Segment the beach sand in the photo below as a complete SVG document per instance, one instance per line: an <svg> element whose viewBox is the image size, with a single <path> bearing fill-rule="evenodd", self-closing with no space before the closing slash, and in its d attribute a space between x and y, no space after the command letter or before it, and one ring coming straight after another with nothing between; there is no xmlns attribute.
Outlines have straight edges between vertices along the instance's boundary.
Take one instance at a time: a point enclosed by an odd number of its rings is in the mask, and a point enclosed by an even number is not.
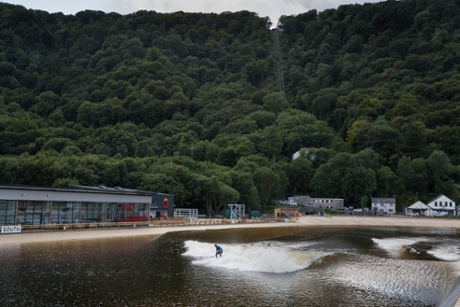
<svg viewBox="0 0 460 307"><path fill-rule="evenodd" d="M377 217L343 216L325 217L315 216L304 216L299 218L294 222L264 223L251 223L212 225L186 226L174 227L145 227L134 229L128 229L74 230L42 232L26 232L14 234L0 234L0 245L5 244L14 244L53 241L68 240L81 240L107 238L124 237L147 235L159 236L168 232L179 231L227 229L234 228L294 227L323 226L382 226L397 227L401 226L408 227L454 228L460 229L460 220L456 219L443 219L412 217Z"/></svg>

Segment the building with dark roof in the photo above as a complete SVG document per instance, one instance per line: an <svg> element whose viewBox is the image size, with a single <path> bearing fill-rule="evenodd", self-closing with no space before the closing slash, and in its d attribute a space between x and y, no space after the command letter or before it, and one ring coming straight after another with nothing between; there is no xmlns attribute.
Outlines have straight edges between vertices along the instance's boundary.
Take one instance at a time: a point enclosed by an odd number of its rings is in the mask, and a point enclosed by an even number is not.
<svg viewBox="0 0 460 307"><path fill-rule="evenodd" d="M0 226L13 225L71 224L82 223L138 222L147 221L152 217L172 217L174 213L174 195L116 187L112 188L103 186L96 187L88 186L72 186L68 188L57 188L22 186L11 186L5 185L0 187Z"/></svg>

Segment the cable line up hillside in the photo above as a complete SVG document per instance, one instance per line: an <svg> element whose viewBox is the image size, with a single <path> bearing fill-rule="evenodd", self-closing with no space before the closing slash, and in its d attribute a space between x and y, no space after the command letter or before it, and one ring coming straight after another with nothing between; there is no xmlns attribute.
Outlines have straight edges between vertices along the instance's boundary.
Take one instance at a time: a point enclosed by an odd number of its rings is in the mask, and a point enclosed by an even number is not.
<svg viewBox="0 0 460 307"><path fill-rule="evenodd" d="M274 37L275 47L275 56L276 66L278 74L279 84L279 89L283 96L284 100L286 100L285 92L284 79L282 67L281 52L280 48L279 35L279 28L276 28L272 30L272 32Z"/></svg>

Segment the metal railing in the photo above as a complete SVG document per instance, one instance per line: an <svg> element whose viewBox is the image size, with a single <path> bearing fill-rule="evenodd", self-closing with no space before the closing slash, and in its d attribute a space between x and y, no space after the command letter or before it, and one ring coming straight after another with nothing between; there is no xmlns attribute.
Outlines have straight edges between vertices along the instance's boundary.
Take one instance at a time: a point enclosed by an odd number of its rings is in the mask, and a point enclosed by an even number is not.
<svg viewBox="0 0 460 307"><path fill-rule="evenodd" d="M74 230L85 230L108 229L135 228L158 227L180 227L204 225L214 225L237 224L271 223L285 222L285 218L265 218L243 219L235 220L224 218L202 219L172 218L167 218L169 219L135 222L102 222L80 223L56 224L45 224L21 225L23 232L57 231Z"/></svg>
<svg viewBox="0 0 460 307"><path fill-rule="evenodd" d="M25 231L33 232L31 231L47 231L70 230L98 229L128 228L134 228L149 227L149 222L107 222L85 223L79 223L57 224L43 224L25 225L21 225L23 233Z"/></svg>

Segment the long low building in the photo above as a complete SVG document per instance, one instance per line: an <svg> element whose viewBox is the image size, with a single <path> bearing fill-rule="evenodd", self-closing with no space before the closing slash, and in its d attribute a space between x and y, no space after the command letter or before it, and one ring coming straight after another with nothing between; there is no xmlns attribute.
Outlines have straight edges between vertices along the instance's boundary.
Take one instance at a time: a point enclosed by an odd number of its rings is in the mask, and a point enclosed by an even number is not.
<svg viewBox="0 0 460 307"><path fill-rule="evenodd" d="M174 213L174 195L116 187L112 188L103 186L96 187L86 186L73 186L69 188L56 188L21 186L5 186L0 186L0 226L15 225L67 224L81 223L126 222L147 221L152 217L160 218L168 216L172 217Z"/></svg>

